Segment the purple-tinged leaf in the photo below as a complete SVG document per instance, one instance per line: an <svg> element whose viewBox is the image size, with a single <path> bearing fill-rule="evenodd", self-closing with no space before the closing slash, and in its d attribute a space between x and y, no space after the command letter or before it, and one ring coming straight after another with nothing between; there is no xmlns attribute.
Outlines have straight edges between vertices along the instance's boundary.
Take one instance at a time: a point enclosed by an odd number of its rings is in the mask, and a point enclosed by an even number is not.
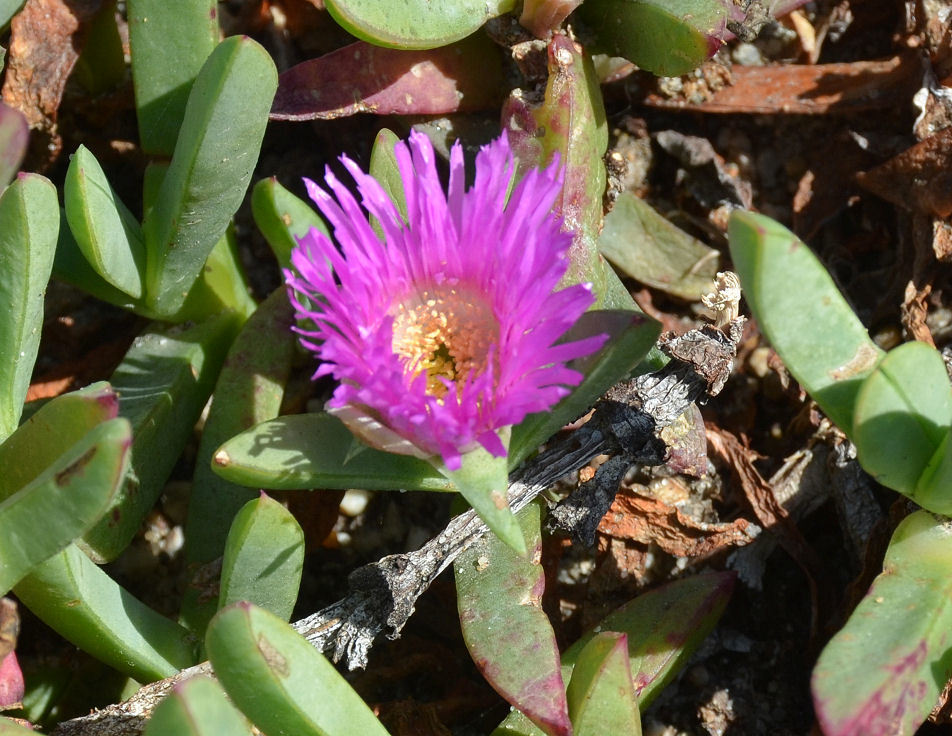
<svg viewBox="0 0 952 736"><path fill-rule="evenodd" d="M17 708L21 706L25 688L24 681L15 652L11 651L4 657L0 658L0 711Z"/></svg>
<svg viewBox="0 0 952 736"><path fill-rule="evenodd" d="M624 633L628 635L628 651L635 698L640 709L644 710L672 678L713 628L724 611L733 589L736 577L733 572L712 572L672 582L641 595L604 618L596 628L581 637L562 656L562 677L569 680L584 648L599 632L612 631ZM513 711L494 732L492 736L538 736L538 732L521 712Z"/></svg>
<svg viewBox="0 0 952 736"><path fill-rule="evenodd" d="M549 736L570 736L572 732L555 634L540 604L545 583L541 560L540 505L532 504L517 515L529 554L519 556L494 535L486 535L463 553L454 564L457 586L460 621L465 642L476 665L490 684L509 702L525 714Z"/></svg>
<svg viewBox="0 0 952 736"><path fill-rule="evenodd" d="M566 282L594 281L593 275L600 266L595 241L602 219L602 199L606 182L606 173L602 158L607 148L607 124L592 62L569 37L560 34L553 36L548 48L548 80L543 103L535 106L519 91L512 94L503 108L503 128L507 130L511 146L518 159L520 175L548 163L557 155L564 170L563 191L554 208L565 220L565 229L576 233L569 255L572 263L565 278Z"/></svg>
<svg viewBox="0 0 952 736"><path fill-rule="evenodd" d="M672 582L641 595L603 619L596 628L600 631L619 631L628 635L632 675L639 706L644 710L678 671L679 667L709 633L722 615L732 593L736 575L732 572L712 572ZM563 654L562 664L573 667L582 649L595 634L595 629L584 635Z"/></svg>
<svg viewBox="0 0 952 736"><path fill-rule="evenodd" d="M475 34L463 41L432 50L416 51L383 48L360 41L298 65L280 75L279 85L270 116L277 120L333 119L363 112L381 114L436 114L492 108L500 102L503 77L498 50L484 34Z"/></svg>
<svg viewBox="0 0 952 736"><path fill-rule="evenodd" d="M13 178L18 170L25 154L29 136L29 128L25 116L18 110L0 101L0 188L7 185Z"/></svg>
<svg viewBox="0 0 952 736"><path fill-rule="evenodd" d="M634 310L630 296L598 252L596 242L602 223L602 200L606 184L606 173L603 160L608 140L607 125L597 76L590 57L566 35L558 34L552 37L548 47L548 79L543 102L537 106L519 89L510 96L503 108L502 123L518 161L520 175L548 163L557 155L563 168L564 181L562 194L555 203L555 211L565 219L564 229L575 233L569 254L571 264L563 280L564 284L591 283L598 299L594 308Z"/></svg>
<svg viewBox="0 0 952 736"><path fill-rule="evenodd" d="M845 625L825 647L814 670L811 685L816 713L825 736L892 736L915 733L928 716L952 672L952 609L949 604L952 587L952 521L920 510L905 518L895 530L886 553L884 568Z"/></svg>
<svg viewBox="0 0 952 736"><path fill-rule="evenodd" d="M626 633L602 632L594 636L579 654L567 691L567 696L575 736L599 736L603 734L624 734L628 736L642 736L641 721L630 670Z"/></svg>
<svg viewBox="0 0 952 736"><path fill-rule="evenodd" d="M581 4L582 0L525 0L520 18L520 23L538 37L543 38L549 33L557 31L571 12Z"/></svg>

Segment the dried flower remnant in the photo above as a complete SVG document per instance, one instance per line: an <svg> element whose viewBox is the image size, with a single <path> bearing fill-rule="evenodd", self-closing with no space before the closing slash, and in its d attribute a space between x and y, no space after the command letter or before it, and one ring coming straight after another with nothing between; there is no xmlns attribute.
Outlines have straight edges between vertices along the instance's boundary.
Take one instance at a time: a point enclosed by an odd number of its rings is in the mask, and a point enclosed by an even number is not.
<svg viewBox="0 0 952 736"><path fill-rule="evenodd" d="M721 328L729 324L738 317L740 300L742 295L739 278L734 272L717 272L714 281L714 288L712 292L701 297L702 304L713 313L716 328Z"/></svg>
<svg viewBox="0 0 952 736"><path fill-rule="evenodd" d="M307 181L309 193L333 228L339 248L315 229L302 238L291 259L294 270L286 274L304 345L323 361L314 376L332 375L340 384L326 407L367 443L377 448L443 462L449 471L460 469L462 455L481 447L497 458L506 456L505 429L532 413L549 409L583 378L565 362L595 352L606 339L602 336L555 344L595 300L588 284L555 290L568 265L567 253L572 237L551 210L562 183L557 164L528 172L508 193L516 166L505 135L481 149L477 156L475 183L466 191L462 150L458 143L451 151L448 191L443 192L430 139L415 133L394 148L408 205L406 220L378 182L345 156L340 160L356 182L360 203L328 169L324 188ZM377 235L365 216L369 213L379 223L382 237Z"/></svg>

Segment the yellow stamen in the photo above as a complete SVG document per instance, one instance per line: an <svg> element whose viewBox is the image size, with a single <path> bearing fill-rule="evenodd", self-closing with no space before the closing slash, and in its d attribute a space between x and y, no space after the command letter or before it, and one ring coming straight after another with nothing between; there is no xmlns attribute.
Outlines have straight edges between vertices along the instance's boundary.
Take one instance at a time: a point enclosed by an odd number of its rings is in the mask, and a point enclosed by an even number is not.
<svg viewBox="0 0 952 736"><path fill-rule="evenodd" d="M426 372L427 394L442 398L447 390L441 378L449 380L460 387L471 374L478 375L486 370L489 348L498 341L498 324L490 307L478 296L463 289L447 287L435 287L413 293L398 303L391 311L394 318L393 335L393 351L404 358L408 369L414 377Z"/></svg>

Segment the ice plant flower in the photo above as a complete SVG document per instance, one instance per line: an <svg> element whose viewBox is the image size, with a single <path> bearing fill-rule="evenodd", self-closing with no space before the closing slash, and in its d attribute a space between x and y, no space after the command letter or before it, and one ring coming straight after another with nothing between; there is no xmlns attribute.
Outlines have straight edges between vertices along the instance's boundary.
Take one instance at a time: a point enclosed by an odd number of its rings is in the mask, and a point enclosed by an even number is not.
<svg viewBox="0 0 952 736"><path fill-rule="evenodd" d="M551 210L562 183L557 164L528 172L509 192L516 166L505 134L477 154L474 184L466 190L462 148L455 144L450 154L448 190L444 192L437 170L433 146L425 135L414 133L394 148L406 201L405 219L380 184L345 156L340 159L355 182L360 201L327 169L323 188L306 179L309 194L332 227L338 246L316 229L300 239L286 277L304 345L322 360L314 376L332 375L340 383L326 407L364 441L374 447L425 458L452 471L460 469L463 455L482 447L494 457L506 457L508 428L531 413L547 410L581 380L581 374L565 366L567 361L597 351L606 337L600 336L556 344L594 300L588 284L555 290L568 265L567 253L572 237ZM368 221L367 213L379 223L380 237Z"/></svg>

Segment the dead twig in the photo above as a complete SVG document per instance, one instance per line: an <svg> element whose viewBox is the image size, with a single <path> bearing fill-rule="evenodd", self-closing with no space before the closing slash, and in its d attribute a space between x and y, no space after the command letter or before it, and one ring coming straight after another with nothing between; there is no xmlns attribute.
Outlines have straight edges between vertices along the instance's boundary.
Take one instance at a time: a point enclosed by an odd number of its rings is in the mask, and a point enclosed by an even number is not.
<svg viewBox="0 0 952 736"><path fill-rule="evenodd" d="M663 370L615 385L598 403L591 420L568 436L554 441L545 451L512 473L507 497L513 512L519 511L562 476L577 470L600 454L612 455L593 480L582 485L553 511L553 526L592 540L595 528L614 498L621 478L634 463L658 464L664 461L664 444L656 434L687 410L695 400L702 403L719 391L729 375L743 327L744 318L736 318L722 328L705 327L678 337L664 336L658 345L673 358ZM354 571L348 579L350 593L344 599L293 624L294 629L336 662L343 661L351 669L366 666L368 653L376 637L385 630L389 639L397 638L414 610L417 599L460 553L489 530L473 511L453 517L442 532L416 551L388 556ZM139 736L152 707L178 682L193 675L212 673L208 663L203 663L167 679L145 686L127 701L61 724L51 736Z"/></svg>

